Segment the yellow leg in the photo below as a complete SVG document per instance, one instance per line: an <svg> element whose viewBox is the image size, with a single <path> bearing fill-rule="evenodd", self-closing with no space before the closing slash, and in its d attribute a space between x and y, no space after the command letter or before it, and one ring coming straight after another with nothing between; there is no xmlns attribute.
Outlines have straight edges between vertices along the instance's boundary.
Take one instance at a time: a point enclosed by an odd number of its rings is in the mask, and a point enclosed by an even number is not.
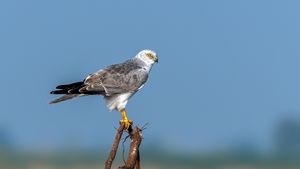
<svg viewBox="0 0 300 169"><path fill-rule="evenodd" d="M121 112L122 114L123 120L120 121L121 124L122 122L125 126L126 131L132 124L133 123L132 120L128 120L126 113L126 111L124 108Z"/></svg>

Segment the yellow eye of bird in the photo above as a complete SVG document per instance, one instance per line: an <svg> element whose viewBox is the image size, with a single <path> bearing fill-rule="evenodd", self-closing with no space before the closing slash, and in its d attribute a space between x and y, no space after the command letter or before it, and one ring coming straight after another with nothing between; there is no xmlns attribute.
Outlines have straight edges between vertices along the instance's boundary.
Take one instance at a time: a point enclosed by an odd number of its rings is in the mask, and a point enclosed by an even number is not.
<svg viewBox="0 0 300 169"><path fill-rule="evenodd" d="M147 57L151 59L153 58L151 53L146 53Z"/></svg>

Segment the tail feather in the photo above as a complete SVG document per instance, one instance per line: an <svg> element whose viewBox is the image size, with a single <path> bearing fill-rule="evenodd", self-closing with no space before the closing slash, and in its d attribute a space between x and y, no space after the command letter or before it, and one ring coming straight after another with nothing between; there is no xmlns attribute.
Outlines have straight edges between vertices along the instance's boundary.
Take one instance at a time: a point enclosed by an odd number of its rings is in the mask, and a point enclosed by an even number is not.
<svg viewBox="0 0 300 169"><path fill-rule="evenodd" d="M83 94L68 94L66 95L65 95L61 97L50 102L49 103L49 104L53 104L61 102L66 100L73 99L77 97L83 96Z"/></svg>
<svg viewBox="0 0 300 169"><path fill-rule="evenodd" d="M94 91L92 89L91 91L87 90L87 86L85 86L84 82L75 82L77 83L73 83L64 85L60 85L55 88L58 90L54 90L49 93L52 94L64 94L64 96L50 102L49 104L53 104L61 102L67 100L82 96L87 95L105 95L105 91L104 89L102 90L99 89Z"/></svg>
<svg viewBox="0 0 300 169"><path fill-rule="evenodd" d="M61 97L50 102L49 104L53 104L61 102L67 100L82 96L85 94L79 93L79 89L83 87L84 86L84 82L75 82L77 83L73 83L64 85L60 85L55 88L59 90L57 90L51 91L50 94L65 94L65 95Z"/></svg>

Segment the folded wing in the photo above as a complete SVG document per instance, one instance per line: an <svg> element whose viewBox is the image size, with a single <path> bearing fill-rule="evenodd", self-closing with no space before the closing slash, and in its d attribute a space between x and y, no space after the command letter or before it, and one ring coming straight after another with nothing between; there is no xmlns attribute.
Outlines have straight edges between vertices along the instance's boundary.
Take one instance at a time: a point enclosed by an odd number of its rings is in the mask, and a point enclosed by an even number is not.
<svg viewBox="0 0 300 169"><path fill-rule="evenodd" d="M95 95L112 96L118 94L126 93L130 92L134 93L145 83L148 77L148 73L144 69L139 67L134 64L129 63L125 63L121 64L112 65L95 73L91 74L83 81L64 85L60 85L55 88L58 89L50 92L52 94L65 94L64 96L55 100L49 103L56 103L74 98L81 96L90 95Z"/></svg>

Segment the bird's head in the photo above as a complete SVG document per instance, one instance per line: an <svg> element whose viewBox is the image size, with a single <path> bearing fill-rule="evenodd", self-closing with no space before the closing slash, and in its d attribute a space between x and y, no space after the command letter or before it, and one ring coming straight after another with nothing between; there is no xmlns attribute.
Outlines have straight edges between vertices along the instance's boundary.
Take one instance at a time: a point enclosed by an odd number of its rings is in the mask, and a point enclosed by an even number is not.
<svg viewBox="0 0 300 169"><path fill-rule="evenodd" d="M140 59L147 64L151 65L158 62L158 57L156 53L154 51L150 50L143 50L139 52L136 57Z"/></svg>

